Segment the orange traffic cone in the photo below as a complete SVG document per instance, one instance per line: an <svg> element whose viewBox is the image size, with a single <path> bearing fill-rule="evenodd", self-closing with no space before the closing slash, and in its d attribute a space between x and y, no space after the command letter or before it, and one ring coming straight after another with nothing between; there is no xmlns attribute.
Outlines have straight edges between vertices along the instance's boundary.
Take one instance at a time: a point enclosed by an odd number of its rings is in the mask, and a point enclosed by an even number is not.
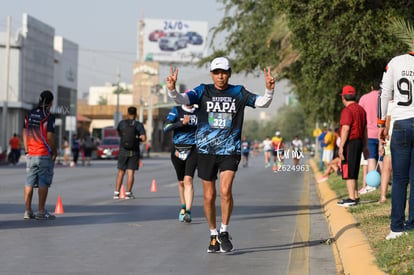
<svg viewBox="0 0 414 275"><path fill-rule="evenodd" d="M62 202L60 194L58 197L56 206L55 211L54 213L57 214L63 214L64 212L64 211L62 203Z"/></svg>
<svg viewBox="0 0 414 275"><path fill-rule="evenodd" d="M125 199L125 188L123 184L121 186L119 197L121 199Z"/></svg>
<svg viewBox="0 0 414 275"><path fill-rule="evenodd" d="M151 185L151 192L157 192L157 188L156 183L154 178Z"/></svg>

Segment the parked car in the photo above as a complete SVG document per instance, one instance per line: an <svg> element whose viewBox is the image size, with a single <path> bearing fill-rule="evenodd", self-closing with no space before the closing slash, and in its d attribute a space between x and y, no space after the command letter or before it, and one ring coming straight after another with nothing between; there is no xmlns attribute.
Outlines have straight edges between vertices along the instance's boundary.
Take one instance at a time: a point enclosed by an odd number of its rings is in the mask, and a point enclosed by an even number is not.
<svg viewBox="0 0 414 275"><path fill-rule="evenodd" d="M99 159L110 158L117 158L119 154L120 137L107 137L102 139L101 143L98 145L97 150L97 155Z"/></svg>
<svg viewBox="0 0 414 275"><path fill-rule="evenodd" d="M187 47L188 39L185 35L179 32L168 32L164 37L160 38L158 42L159 44L159 48L162 50L171 50L175 51Z"/></svg>
<svg viewBox="0 0 414 275"><path fill-rule="evenodd" d="M185 34L186 38L187 37L189 45L190 44L197 45L201 45L203 43L203 39L201 35L196 32L192 31L190 31Z"/></svg>
<svg viewBox="0 0 414 275"><path fill-rule="evenodd" d="M157 30L152 31L149 35L148 39L153 42L157 42L161 37L165 36L166 33L162 30L157 29Z"/></svg>

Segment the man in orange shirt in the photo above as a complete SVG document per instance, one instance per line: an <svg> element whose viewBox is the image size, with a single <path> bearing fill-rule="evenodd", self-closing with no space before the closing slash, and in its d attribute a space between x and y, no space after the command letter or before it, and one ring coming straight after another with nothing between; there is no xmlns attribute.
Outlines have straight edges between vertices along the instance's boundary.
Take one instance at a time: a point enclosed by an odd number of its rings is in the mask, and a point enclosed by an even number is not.
<svg viewBox="0 0 414 275"><path fill-rule="evenodd" d="M276 135L272 137L273 155L273 161L274 163L273 168L273 172L277 172L280 168L283 163L284 157L284 149L285 149L283 137L281 137L280 131L276 131L275 134Z"/></svg>
<svg viewBox="0 0 414 275"><path fill-rule="evenodd" d="M9 142L11 149L11 154L10 152L11 159L10 157L11 163L12 163L15 165L18 163L20 155L20 140L16 133L15 132L13 136L10 140Z"/></svg>

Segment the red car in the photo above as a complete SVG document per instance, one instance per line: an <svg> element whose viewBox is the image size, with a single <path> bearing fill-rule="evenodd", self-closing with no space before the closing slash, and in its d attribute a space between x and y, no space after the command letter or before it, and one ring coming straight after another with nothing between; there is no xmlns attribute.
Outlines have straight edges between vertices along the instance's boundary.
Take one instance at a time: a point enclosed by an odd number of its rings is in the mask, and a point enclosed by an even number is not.
<svg viewBox="0 0 414 275"><path fill-rule="evenodd" d="M149 40L153 42L157 42L160 38L164 37L167 34L162 30L155 30L150 33L148 39L149 37Z"/></svg>
<svg viewBox="0 0 414 275"><path fill-rule="evenodd" d="M97 155L99 159L108 158L117 158L119 154L120 137L107 137L103 138L101 143L97 148Z"/></svg>

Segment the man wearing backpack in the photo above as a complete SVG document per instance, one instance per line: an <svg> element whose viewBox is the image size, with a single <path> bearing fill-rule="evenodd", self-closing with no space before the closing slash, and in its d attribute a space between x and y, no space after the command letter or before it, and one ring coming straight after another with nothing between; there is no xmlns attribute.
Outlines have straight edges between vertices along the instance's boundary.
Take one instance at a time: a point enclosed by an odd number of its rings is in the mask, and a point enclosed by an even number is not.
<svg viewBox="0 0 414 275"><path fill-rule="evenodd" d="M119 199L120 190L126 170L127 172L127 190L125 193L125 199L131 199L135 198L132 193L132 189L134 182L134 172L139 169L140 147L140 142L144 142L146 139L146 133L142 123L138 122L136 119L137 113L137 109L131 106L128 109L127 119L123 120L119 123L117 128L120 138L120 145L118 159L118 174L116 180L116 189L114 192L113 199Z"/></svg>

